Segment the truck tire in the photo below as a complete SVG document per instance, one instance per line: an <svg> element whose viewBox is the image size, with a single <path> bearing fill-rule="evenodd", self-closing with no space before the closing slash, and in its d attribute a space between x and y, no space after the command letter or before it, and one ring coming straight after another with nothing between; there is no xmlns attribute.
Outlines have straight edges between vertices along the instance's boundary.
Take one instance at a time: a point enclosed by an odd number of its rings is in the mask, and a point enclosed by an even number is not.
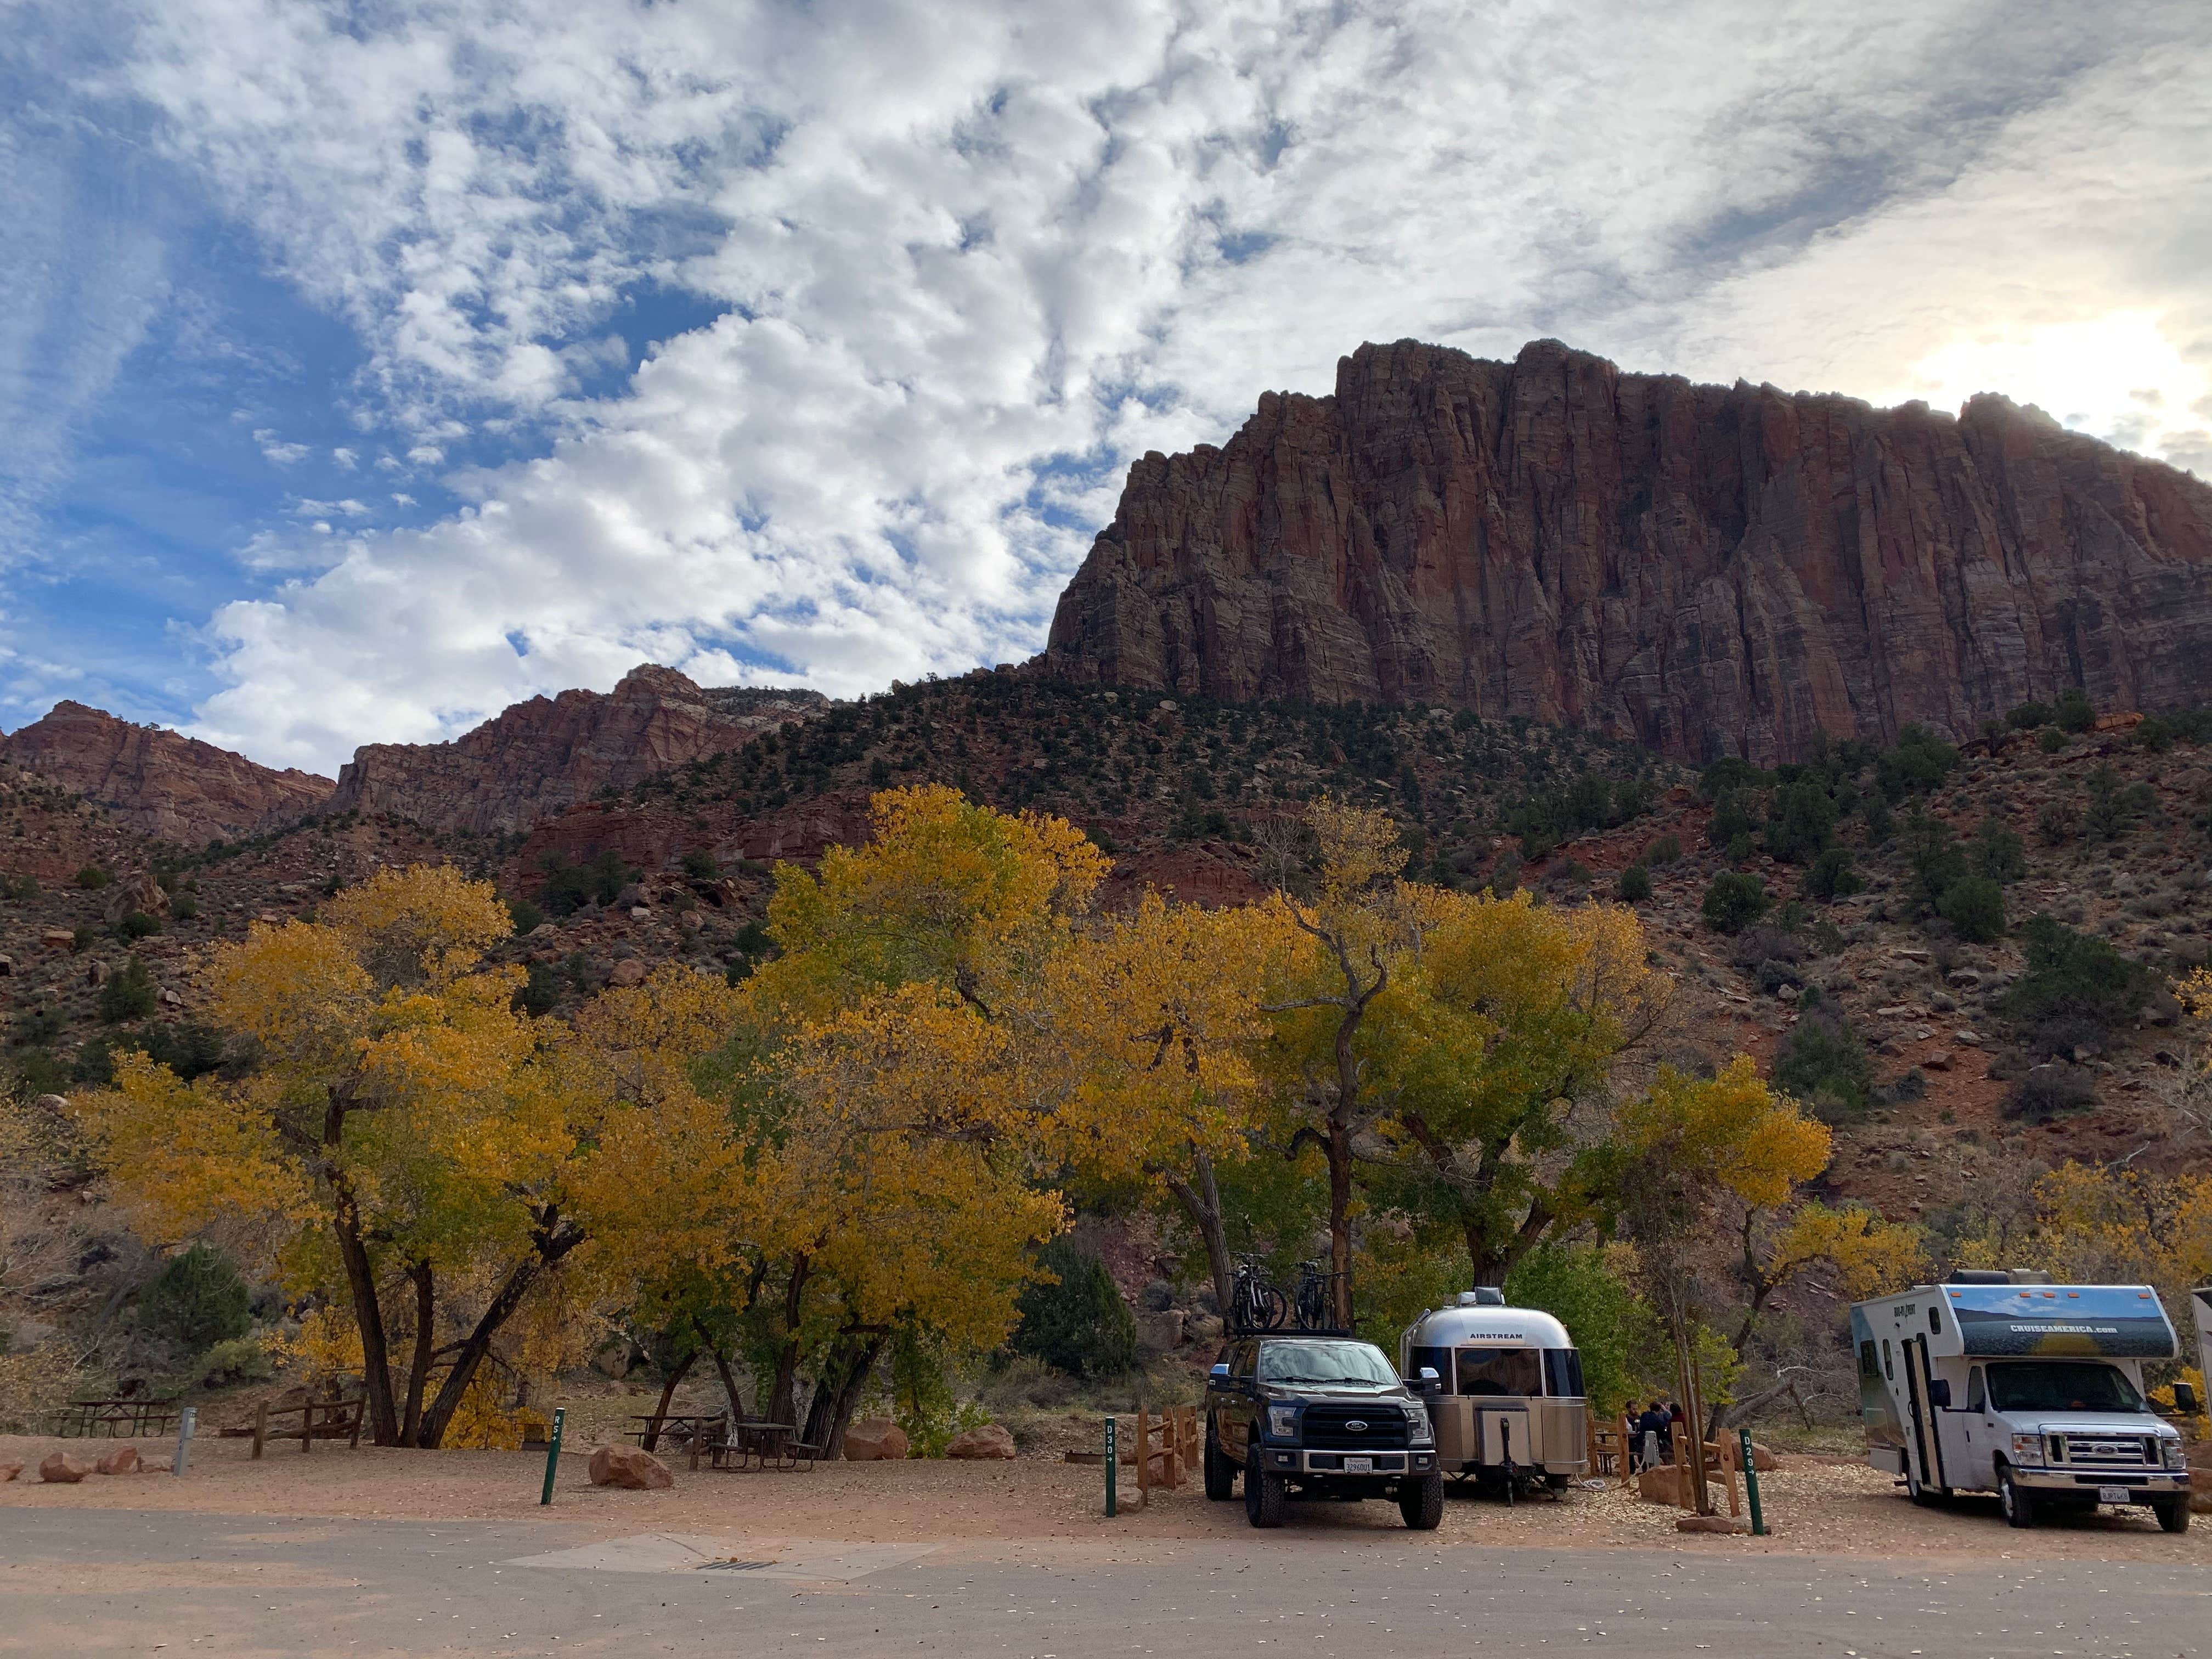
<svg viewBox="0 0 2212 1659"><path fill-rule="evenodd" d="M1219 1446L1212 1421L1209 1419L1203 1449L1204 1488L1206 1498L1213 1501L1227 1501L1233 1498L1237 1468Z"/></svg>
<svg viewBox="0 0 2212 1659"><path fill-rule="evenodd" d="M2187 1531L2190 1526L2191 1514L2187 1495L2180 1495L2153 1501L2152 1506L2163 1532L2178 1534Z"/></svg>
<svg viewBox="0 0 2212 1659"><path fill-rule="evenodd" d="M2001 1510L2009 1525L2017 1529L2034 1527L2036 1521L2036 1504L2034 1497L2026 1489L2018 1486L2010 1468L2000 1469L1998 1481Z"/></svg>
<svg viewBox="0 0 2212 1659"><path fill-rule="evenodd" d="M1399 1483L1399 1505L1407 1527L1417 1530L1435 1530L1440 1524L1443 1509L1443 1481L1441 1473L1435 1473Z"/></svg>
<svg viewBox="0 0 2212 1659"><path fill-rule="evenodd" d="M1276 1528L1283 1524L1287 1484L1282 1476L1249 1468L1244 1471L1244 1503L1249 1522L1256 1528Z"/></svg>

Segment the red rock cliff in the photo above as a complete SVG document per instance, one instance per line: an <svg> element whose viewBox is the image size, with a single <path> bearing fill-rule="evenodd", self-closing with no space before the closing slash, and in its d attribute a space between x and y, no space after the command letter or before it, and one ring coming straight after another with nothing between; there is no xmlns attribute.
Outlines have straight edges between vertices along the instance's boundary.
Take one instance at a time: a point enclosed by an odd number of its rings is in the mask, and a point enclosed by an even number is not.
<svg viewBox="0 0 2212 1659"><path fill-rule="evenodd" d="M0 758L76 792L140 832L182 845L199 846L215 840L247 836L299 817L319 805L334 787L330 779L294 769L273 770L231 752L163 728L136 725L81 703L64 700L41 719L0 739Z"/></svg>
<svg viewBox="0 0 2212 1659"><path fill-rule="evenodd" d="M1059 602L1047 659L1057 673L1230 699L1430 702L1589 725L1698 763L1732 754L1767 763L1797 753L1814 732L1890 733L1914 720L1964 735L2013 706L2080 684L2102 708L2154 707L2199 699L2212 689L2212 489L2183 472L2081 437L1999 397L1977 397L1957 419L1915 404L1884 412L1852 399L1635 374L1547 340L1504 364L1413 342L1364 346L1340 362L1333 397L1268 394L1230 443L1135 464L1115 514Z"/></svg>
<svg viewBox="0 0 2212 1659"><path fill-rule="evenodd" d="M757 734L828 707L814 692L704 690L675 670L647 664L634 670L609 694L574 690L524 701L447 744L365 744L343 769L330 809L392 814L433 829L501 834L524 831L609 787L623 790L652 774L740 747Z"/></svg>

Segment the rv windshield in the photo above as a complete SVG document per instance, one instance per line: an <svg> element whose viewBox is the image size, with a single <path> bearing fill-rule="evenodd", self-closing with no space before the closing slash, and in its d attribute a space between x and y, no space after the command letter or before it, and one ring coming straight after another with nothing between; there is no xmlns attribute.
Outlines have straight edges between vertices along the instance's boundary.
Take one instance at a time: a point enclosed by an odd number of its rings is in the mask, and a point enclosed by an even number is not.
<svg viewBox="0 0 2212 1659"><path fill-rule="evenodd" d="M2125 1375L2108 1364L2010 1362L1990 1364L1987 1369L1990 1408L2001 1412L2103 1412L2136 1413L2145 1410L2142 1398Z"/></svg>
<svg viewBox="0 0 2212 1659"><path fill-rule="evenodd" d="M1534 1348L1462 1347L1456 1354L1456 1392L1462 1395L1496 1396L1538 1396L1543 1394L1540 1352Z"/></svg>
<svg viewBox="0 0 2212 1659"><path fill-rule="evenodd" d="M1258 1373L1261 1382L1290 1385L1315 1384L1326 1385L1346 1384L1395 1387L1400 1380L1382 1352L1370 1344L1349 1341L1304 1340L1270 1341L1261 1347Z"/></svg>

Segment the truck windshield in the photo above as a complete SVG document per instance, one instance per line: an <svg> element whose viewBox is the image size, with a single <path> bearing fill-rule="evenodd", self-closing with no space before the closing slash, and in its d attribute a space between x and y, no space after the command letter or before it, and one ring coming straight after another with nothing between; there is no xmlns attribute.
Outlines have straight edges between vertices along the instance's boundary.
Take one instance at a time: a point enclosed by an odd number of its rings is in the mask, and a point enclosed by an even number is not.
<svg viewBox="0 0 2212 1659"><path fill-rule="evenodd" d="M1258 1369L1261 1382L1290 1385L1349 1383L1394 1387L1400 1382L1386 1358L1370 1344L1343 1341L1270 1341L1262 1346Z"/></svg>
<svg viewBox="0 0 2212 1659"><path fill-rule="evenodd" d="M2142 1397L2124 1374L2107 1364L2009 1362L1988 1366L1988 1386L1990 1407L1997 1412L2106 1412L2135 1413L2145 1410Z"/></svg>

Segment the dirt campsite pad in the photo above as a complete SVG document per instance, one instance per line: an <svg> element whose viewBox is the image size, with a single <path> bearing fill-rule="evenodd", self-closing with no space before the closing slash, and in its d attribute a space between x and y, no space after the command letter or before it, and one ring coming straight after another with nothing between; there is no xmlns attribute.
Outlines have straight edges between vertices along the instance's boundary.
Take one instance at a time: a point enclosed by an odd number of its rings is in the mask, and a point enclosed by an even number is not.
<svg viewBox="0 0 2212 1659"><path fill-rule="evenodd" d="M984 1463L922 1461L824 1464L810 1472L691 1473L677 1456L673 1488L648 1493L589 1486L586 1445L563 1452L552 1506L540 1507L543 1451L412 1451L368 1447L272 1450L256 1462L243 1440L198 1440L185 1477L169 1474L170 1443L141 1441L142 1472L58 1486L37 1480L38 1461L64 1442L0 1436L0 1462L23 1462L24 1476L0 1486L0 1506L301 1517L562 1521L610 1540L647 1533L731 1540L804 1538L830 1543L921 1546L987 1557L1008 1550L1065 1560L1130 1559L1248 1530L1241 1504L1208 1503L1194 1480L1139 1508L1130 1472L1123 1471L1119 1516L1103 1516L1102 1469L1037 1458ZM1760 1480L1771 1538L1686 1536L1675 1531L1676 1510L1637 1501L1615 1484L1512 1505L1455 1489L1436 1541L1486 1548L1652 1549L1717 1553L2136 1560L2212 1565L2212 1521L2178 1537L2161 1534L2147 1510L2100 1511L2095 1518L2013 1531L1985 1499L1924 1510L1910 1505L1888 1479L1840 1455L1796 1454ZM1401 1528L1393 1504L1294 1504L1289 1528L1310 1534L1356 1534Z"/></svg>

